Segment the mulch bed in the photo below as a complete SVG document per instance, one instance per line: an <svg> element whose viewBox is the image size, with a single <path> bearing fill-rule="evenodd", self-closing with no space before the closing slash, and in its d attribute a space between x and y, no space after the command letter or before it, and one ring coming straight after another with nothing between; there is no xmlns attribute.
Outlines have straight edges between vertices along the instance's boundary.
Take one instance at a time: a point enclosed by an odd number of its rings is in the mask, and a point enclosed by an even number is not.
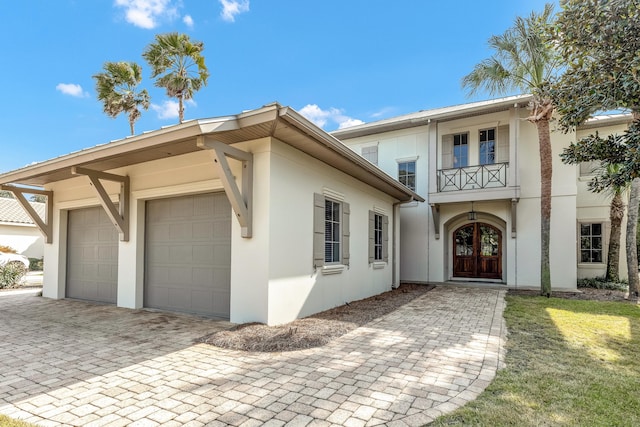
<svg viewBox="0 0 640 427"><path fill-rule="evenodd" d="M407 303L433 289L434 285L410 284L402 284L399 288L365 299L351 302L320 313L279 326L269 326L258 323L252 323L239 325L229 330L216 332L196 341L223 348L246 351L263 352L276 352L291 351L322 346L339 337L382 316L392 312Z"/></svg>
<svg viewBox="0 0 640 427"><path fill-rule="evenodd" d="M627 297L628 292L624 291L603 289L587 288L579 288L577 292L552 292L552 297L567 299L580 300L610 301L625 302L632 302ZM509 295L540 296L540 290L512 290L507 291Z"/></svg>

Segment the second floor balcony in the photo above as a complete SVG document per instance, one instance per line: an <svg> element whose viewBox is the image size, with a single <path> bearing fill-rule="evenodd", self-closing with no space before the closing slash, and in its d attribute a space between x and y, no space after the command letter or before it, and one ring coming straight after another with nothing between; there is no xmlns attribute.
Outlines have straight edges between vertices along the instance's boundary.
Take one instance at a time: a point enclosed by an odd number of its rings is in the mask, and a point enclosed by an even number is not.
<svg viewBox="0 0 640 427"><path fill-rule="evenodd" d="M496 163L490 164L471 166L461 168L439 169L437 176L438 192L445 192L492 188L507 187L508 163Z"/></svg>

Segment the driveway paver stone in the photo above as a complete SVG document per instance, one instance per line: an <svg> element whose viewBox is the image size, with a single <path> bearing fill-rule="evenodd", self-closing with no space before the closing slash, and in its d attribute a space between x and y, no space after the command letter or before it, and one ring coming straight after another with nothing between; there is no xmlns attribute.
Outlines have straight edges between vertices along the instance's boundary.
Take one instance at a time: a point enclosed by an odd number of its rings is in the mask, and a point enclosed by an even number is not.
<svg viewBox="0 0 640 427"><path fill-rule="evenodd" d="M470 401L486 388L502 365L505 330L503 315L505 290L440 286L394 311L319 348L284 353L256 353L227 350L193 342L198 337L233 326L228 322L163 312L127 309L72 300L49 300L27 292L0 292L0 413L45 426L67 425L82 426L232 425L237 426L354 426L377 425L420 426Z"/></svg>

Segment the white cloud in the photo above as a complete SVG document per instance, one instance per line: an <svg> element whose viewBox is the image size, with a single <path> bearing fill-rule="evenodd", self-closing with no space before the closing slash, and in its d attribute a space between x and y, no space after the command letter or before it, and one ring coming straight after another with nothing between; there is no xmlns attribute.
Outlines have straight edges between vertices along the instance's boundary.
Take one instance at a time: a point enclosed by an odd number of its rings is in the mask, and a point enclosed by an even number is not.
<svg viewBox="0 0 640 427"><path fill-rule="evenodd" d="M146 29L151 29L157 27L159 18L174 18L177 14L177 8L171 5L171 0L115 0L115 5L119 7L124 8L126 21L136 26Z"/></svg>
<svg viewBox="0 0 640 427"><path fill-rule="evenodd" d="M183 22L190 28L193 28L194 24L193 18L189 15L185 15L183 18Z"/></svg>
<svg viewBox="0 0 640 427"><path fill-rule="evenodd" d="M338 129L342 129L353 126L359 125L364 123L363 121L344 115L343 110L332 107L327 110L323 110L317 104L308 104L299 110L300 113L319 127L324 128L328 122L332 122L338 125Z"/></svg>
<svg viewBox="0 0 640 427"><path fill-rule="evenodd" d="M170 100L166 100L160 105L152 103L150 106L152 110L156 111L159 119L177 119L179 116L179 105L178 101ZM185 104L191 106L197 106L196 102L190 99L186 101L185 100Z"/></svg>
<svg viewBox="0 0 640 427"><path fill-rule="evenodd" d="M87 97L90 95L86 92L85 92L79 84L65 83L60 83L56 86L56 90L57 90L66 95L82 98L83 97Z"/></svg>
<svg viewBox="0 0 640 427"><path fill-rule="evenodd" d="M218 0L222 6L221 16L225 21L230 22L235 22L235 16L245 12L249 12L249 0Z"/></svg>
<svg viewBox="0 0 640 427"><path fill-rule="evenodd" d="M179 105L177 101L167 100L160 105L152 103L150 107L153 110L157 112L159 119L169 119L178 118L179 114L178 113Z"/></svg>

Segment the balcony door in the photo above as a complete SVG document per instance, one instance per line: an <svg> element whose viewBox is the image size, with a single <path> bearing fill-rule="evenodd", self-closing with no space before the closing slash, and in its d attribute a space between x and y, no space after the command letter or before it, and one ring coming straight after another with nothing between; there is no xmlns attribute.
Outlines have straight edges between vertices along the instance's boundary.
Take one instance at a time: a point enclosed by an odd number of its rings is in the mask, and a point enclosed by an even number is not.
<svg viewBox="0 0 640 427"><path fill-rule="evenodd" d="M502 279L502 236L500 230L488 224L478 222L465 225L455 230L453 234L454 245L453 262L453 277L492 279Z"/></svg>

